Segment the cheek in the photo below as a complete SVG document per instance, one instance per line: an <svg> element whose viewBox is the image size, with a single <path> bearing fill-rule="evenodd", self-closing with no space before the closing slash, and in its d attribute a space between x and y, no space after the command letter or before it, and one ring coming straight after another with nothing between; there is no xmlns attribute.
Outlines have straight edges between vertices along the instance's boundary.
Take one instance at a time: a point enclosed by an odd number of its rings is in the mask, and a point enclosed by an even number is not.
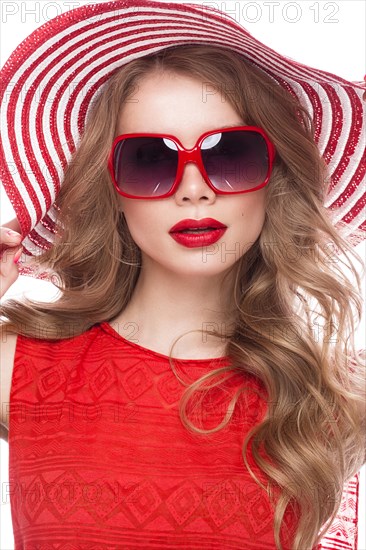
<svg viewBox="0 0 366 550"><path fill-rule="evenodd" d="M147 234L149 237L149 241L156 233L156 217L151 210L151 204L149 208L145 208L143 204L136 201L136 203L125 204L123 210L127 225L131 235L136 244L143 249Z"/></svg>
<svg viewBox="0 0 366 550"><path fill-rule="evenodd" d="M257 239L261 232L265 221L265 194L261 193L258 197L254 196L248 197L248 200L243 200L242 208L240 210L240 231L242 239L248 243L254 243Z"/></svg>
<svg viewBox="0 0 366 550"><path fill-rule="evenodd" d="M265 213L266 199L265 190L259 190L261 191L250 194L250 193L243 199L242 208L242 216L243 220L251 220L258 227L262 225L265 217Z"/></svg>

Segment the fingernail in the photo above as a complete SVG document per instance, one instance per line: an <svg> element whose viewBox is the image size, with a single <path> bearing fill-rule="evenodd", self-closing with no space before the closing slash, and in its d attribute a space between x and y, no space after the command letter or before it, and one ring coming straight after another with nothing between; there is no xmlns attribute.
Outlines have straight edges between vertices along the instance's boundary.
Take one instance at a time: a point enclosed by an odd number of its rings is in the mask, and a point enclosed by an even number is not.
<svg viewBox="0 0 366 550"><path fill-rule="evenodd" d="M7 230L6 233L7 235L12 236L20 236L20 234L12 230Z"/></svg>
<svg viewBox="0 0 366 550"><path fill-rule="evenodd" d="M23 251L22 248L15 254L13 262L14 261L15 264L17 264L20 258Z"/></svg>

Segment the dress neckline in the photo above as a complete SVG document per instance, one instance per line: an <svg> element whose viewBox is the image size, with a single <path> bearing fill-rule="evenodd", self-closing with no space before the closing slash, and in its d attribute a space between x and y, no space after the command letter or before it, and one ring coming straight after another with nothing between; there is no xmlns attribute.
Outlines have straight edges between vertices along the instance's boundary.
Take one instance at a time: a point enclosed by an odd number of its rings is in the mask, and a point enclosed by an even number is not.
<svg viewBox="0 0 366 550"><path fill-rule="evenodd" d="M132 347L138 351L154 356L169 362L169 356L160 353L140 345L123 337L106 321L99 323L99 326L105 331L113 337L126 344ZM192 363L198 363L202 365L206 365L214 363L230 362L230 356L221 356L221 357L198 359L183 359L172 357L172 360L187 364Z"/></svg>

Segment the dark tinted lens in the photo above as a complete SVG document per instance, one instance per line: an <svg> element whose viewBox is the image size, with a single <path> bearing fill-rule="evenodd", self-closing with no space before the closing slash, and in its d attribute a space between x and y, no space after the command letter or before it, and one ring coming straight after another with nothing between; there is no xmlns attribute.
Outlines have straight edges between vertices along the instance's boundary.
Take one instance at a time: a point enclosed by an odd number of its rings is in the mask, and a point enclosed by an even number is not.
<svg viewBox="0 0 366 550"><path fill-rule="evenodd" d="M115 177L117 184L122 191L130 195L151 197L165 195L171 188L175 179L178 161L178 151L176 145L169 138L147 137L137 137L127 138L119 142L115 149L113 158Z"/></svg>
<svg viewBox="0 0 366 550"><path fill-rule="evenodd" d="M233 131L218 133L207 136L202 144L201 149L202 159L208 175L213 185L219 190L227 192L245 191L254 188L263 183L266 178L269 168L268 151L266 141L262 135L254 131L248 131L239 130Z"/></svg>

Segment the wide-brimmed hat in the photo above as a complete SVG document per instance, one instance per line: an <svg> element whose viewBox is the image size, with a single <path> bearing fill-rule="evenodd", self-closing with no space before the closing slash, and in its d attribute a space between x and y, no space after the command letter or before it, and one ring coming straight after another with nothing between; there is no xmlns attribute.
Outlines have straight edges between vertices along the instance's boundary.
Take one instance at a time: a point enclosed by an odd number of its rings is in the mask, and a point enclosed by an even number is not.
<svg viewBox="0 0 366 550"><path fill-rule="evenodd" d="M0 151L1 179L21 226L25 255L37 255L52 245L56 226L57 208L54 202L63 180L64 170L80 140L90 107L108 79L118 68L135 59L169 47L187 44L210 44L233 50L260 68L298 98L312 116L315 127L315 139L322 155L328 164L330 183L325 203L335 226L341 221L347 224L346 238L355 245L361 240L355 236L355 230L360 229L366 234L365 209L366 200L365 179L365 115L364 86L361 82L353 83L327 72L306 66L278 53L258 40L226 13L205 5L168 3L149 0L116 0L81 7L62 14L44 24L27 37L13 52L0 72L1 126Z"/></svg>

